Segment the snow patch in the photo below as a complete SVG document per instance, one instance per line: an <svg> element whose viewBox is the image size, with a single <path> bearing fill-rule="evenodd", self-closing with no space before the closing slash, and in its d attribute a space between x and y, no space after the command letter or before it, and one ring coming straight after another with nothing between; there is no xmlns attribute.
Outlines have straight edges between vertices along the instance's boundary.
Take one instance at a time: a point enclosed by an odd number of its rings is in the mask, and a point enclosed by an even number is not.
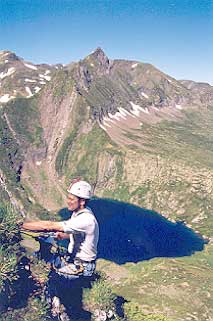
<svg viewBox="0 0 213 321"><path fill-rule="evenodd" d="M94 67L94 64L92 63L90 63L90 66Z"/></svg>
<svg viewBox="0 0 213 321"><path fill-rule="evenodd" d="M44 75L40 74L39 73L40 78L45 79L45 80L50 81L51 79L51 77L49 76Z"/></svg>
<svg viewBox="0 0 213 321"><path fill-rule="evenodd" d="M132 116L130 112L125 109L121 107L120 109L119 107L119 111L122 115L126 116L127 115Z"/></svg>
<svg viewBox="0 0 213 321"><path fill-rule="evenodd" d="M2 57L7 56L11 53L6 52L6 54L3 50L3 52L0 52L0 56Z"/></svg>
<svg viewBox="0 0 213 321"><path fill-rule="evenodd" d="M14 98L16 97L12 96L8 95L10 94L6 94L0 97L0 101L1 103L5 103Z"/></svg>
<svg viewBox="0 0 213 321"><path fill-rule="evenodd" d="M41 89L41 88L37 86L33 89L35 89L35 93L38 93Z"/></svg>
<svg viewBox="0 0 213 321"><path fill-rule="evenodd" d="M103 122L103 125L108 127L111 128L111 127L106 121L105 119Z"/></svg>
<svg viewBox="0 0 213 321"><path fill-rule="evenodd" d="M126 115L124 115L121 111L120 113L120 109L116 114L117 114L119 118L121 118L126 119Z"/></svg>
<svg viewBox="0 0 213 321"><path fill-rule="evenodd" d="M136 66L137 68L138 63L134 63L131 67L133 70Z"/></svg>
<svg viewBox="0 0 213 321"><path fill-rule="evenodd" d="M116 114L121 118L126 119L127 116L122 112L120 112L120 109Z"/></svg>
<svg viewBox="0 0 213 321"><path fill-rule="evenodd" d="M126 114L124 109L122 108L119 109L120 114L124 116L126 118L127 115Z"/></svg>
<svg viewBox="0 0 213 321"><path fill-rule="evenodd" d="M119 112L117 112L114 114L109 113L109 117L113 119L115 119L119 121L121 117L122 118L124 119L127 117L123 115L118 111Z"/></svg>
<svg viewBox="0 0 213 321"><path fill-rule="evenodd" d="M27 98L34 96L33 95L30 88L29 87L25 87L25 89L28 94Z"/></svg>
<svg viewBox="0 0 213 321"><path fill-rule="evenodd" d="M171 83L172 81L171 80L167 78L167 81Z"/></svg>
<svg viewBox="0 0 213 321"><path fill-rule="evenodd" d="M51 76L44 76L44 78L48 81L50 81L51 80Z"/></svg>
<svg viewBox="0 0 213 321"><path fill-rule="evenodd" d="M40 166L42 162L40 161L36 161L36 165L39 166Z"/></svg>
<svg viewBox="0 0 213 321"><path fill-rule="evenodd" d="M180 110L182 109L182 106L180 104L176 104L175 107Z"/></svg>
<svg viewBox="0 0 213 321"><path fill-rule="evenodd" d="M115 124L115 121L107 117L104 117L103 120L106 121L110 122L114 124Z"/></svg>
<svg viewBox="0 0 213 321"><path fill-rule="evenodd" d="M46 84L46 82L45 81L41 81L38 83L42 84Z"/></svg>
<svg viewBox="0 0 213 321"><path fill-rule="evenodd" d="M8 63L9 61L10 60L5 60L5 63Z"/></svg>
<svg viewBox="0 0 213 321"><path fill-rule="evenodd" d="M109 113L108 116L109 114L109 118L114 119L118 121L119 121L119 116L118 116L115 114L113 114Z"/></svg>
<svg viewBox="0 0 213 321"><path fill-rule="evenodd" d="M51 80L51 76L43 76L45 77L42 77L48 81L50 81Z"/></svg>
<svg viewBox="0 0 213 321"><path fill-rule="evenodd" d="M142 110L144 113L149 114L151 112L149 112L148 108L146 108Z"/></svg>
<svg viewBox="0 0 213 321"><path fill-rule="evenodd" d="M50 73L50 70L46 70L45 72L45 76L46 75Z"/></svg>
<svg viewBox="0 0 213 321"><path fill-rule="evenodd" d="M25 66L31 69L35 70L39 69L35 66L30 64L24 63Z"/></svg>
<svg viewBox="0 0 213 321"><path fill-rule="evenodd" d="M10 67L6 73L2 72L0 74L0 78L2 79L13 74L16 70L14 67L11 67L11 69Z"/></svg>
<svg viewBox="0 0 213 321"><path fill-rule="evenodd" d="M148 95L143 92L141 92L141 95L144 97L148 99L150 97Z"/></svg>
<svg viewBox="0 0 213 321"><path fill-rule="evenodd" d="M133 103L133 102L130 101L130 103L133 109L131 112L132 113L137 116L139 116L140 112L141 111L148 114L149 112L147 108L145 108L145 109L138 105Z"/></svg>
<svg viewBox="0 0 213 321"><path fill-rule="evenodd" d="M31 79L27 79L26 77L25 82L36 83L38 81Z"/></svg>
<svg viewBox="0 0 213 321"><path fill-rule="evenodd" d="M106 128L101 124L99 124L100 127L105 131L106 131Z"/></svg>

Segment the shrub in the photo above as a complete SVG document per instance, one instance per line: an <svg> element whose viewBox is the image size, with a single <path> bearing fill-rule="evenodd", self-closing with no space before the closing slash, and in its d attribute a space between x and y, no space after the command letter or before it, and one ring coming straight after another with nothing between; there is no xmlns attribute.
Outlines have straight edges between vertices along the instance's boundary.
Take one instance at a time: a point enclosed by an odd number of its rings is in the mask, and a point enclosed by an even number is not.
<svg viewBox="0 0 213 321"><path fill-rule="evenodd" d="M17 278L16 274L17 270L17 258L16 256L19 250L19 242L20 238L19 231L19 227L17 217L17 213L13 207L7 204L0 204L0 245L1 243L0 250L0 291L4 289L4 285L7 281L11 282Z"/></svg>
<svg viewBox="0 0 213 321"><path fill-rule="evenodd" d="M0 204L0 244L1 244L3 248L7 249L8 252L10 248L14 246L15 246L20 239L19 230L19 224L22 220L18 220L18 216L16 211L11 205L5 204Z"/></svg>
<svg viewBox="0 0 213 321"><path fill-rule="evenodd" d="M108 315L114 314L116 309L115 304L115 300L116 296L113 292L111 287L108 281L103 278L98 279L100 280L94 282L92 286L92 289L84 289L83 295L83 299L84 305L86 305L91 312L92 312L93 316L97 315L100 313L104 313Z"/></svg>
<svg viewBox="0 0 213 321"><path fill-rule="evenodd" d="M16 266L17 262L16 255L12 253L9 253L3 250L3 248L1 245L0 250L0 292L4 287L4 285L6 281L7 281L11 282L17 278L16 274L17 270Z"/></svg>

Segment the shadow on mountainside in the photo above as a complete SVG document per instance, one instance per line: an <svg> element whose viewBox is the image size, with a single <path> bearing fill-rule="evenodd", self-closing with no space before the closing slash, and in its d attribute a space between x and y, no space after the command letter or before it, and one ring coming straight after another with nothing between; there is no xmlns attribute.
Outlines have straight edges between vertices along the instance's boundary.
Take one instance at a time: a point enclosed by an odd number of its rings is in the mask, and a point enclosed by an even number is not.
<svg viewBox="0 0 213 321"><path fill-rule="evenodd" d="M127 262L137 262L157 257L173 257L188 256L197 251L203 250L205 242L202 238L196 234L190 229L180 222L173 223L169 221L164 217L156 212L126 203L107 199L97 199L91 199L88 206L92 209L99 223L100 231L100 236L98 248L98 257L112 261L118 264L123 264ZM59 213L63 219L68 219L71 213L66 209L62 209Z"/></svg>

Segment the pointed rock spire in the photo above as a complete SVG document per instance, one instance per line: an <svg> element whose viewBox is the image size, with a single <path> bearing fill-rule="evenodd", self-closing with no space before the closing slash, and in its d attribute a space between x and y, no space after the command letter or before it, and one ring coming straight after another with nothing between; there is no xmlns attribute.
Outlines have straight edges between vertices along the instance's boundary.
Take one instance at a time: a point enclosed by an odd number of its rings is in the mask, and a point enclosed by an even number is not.
<svg viewBox="0 0 213 321"><path fill-rule="evenodd" d="M104 65L108 65L109 63L109 59L106 55L102 49L102 48L99 47L90 55L94 58L99 61L100 64L104 66Z"/></svg>

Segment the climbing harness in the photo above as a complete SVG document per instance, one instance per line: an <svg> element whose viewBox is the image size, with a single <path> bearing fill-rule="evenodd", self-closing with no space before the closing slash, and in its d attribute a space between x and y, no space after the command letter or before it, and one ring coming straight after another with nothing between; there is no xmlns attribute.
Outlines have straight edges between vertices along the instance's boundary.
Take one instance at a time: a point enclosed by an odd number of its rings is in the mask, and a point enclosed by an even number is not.
<svg viewBox="0 0 213 321"><path fill-rule="evenodd" d="M60 246L56 243L54 243L55 233L53 232L33 232L29 231L21 230L21 233L25 235L29 236L33 238L40 243L40 248L41 246L41 242L43 242L51 247L55 248L55 252L56 256L60 258L60 267L58 268L55 263L54 260L51 262L51 266L54 271L60 275L65 275L69 276L74 275L81 275L85 269L81 261L76 262L75 259L73 263L70 263L70 256L67 251L64 247ZM61 265L62 265L66 267L66 271L62 270L61 269Z"/></svg>

